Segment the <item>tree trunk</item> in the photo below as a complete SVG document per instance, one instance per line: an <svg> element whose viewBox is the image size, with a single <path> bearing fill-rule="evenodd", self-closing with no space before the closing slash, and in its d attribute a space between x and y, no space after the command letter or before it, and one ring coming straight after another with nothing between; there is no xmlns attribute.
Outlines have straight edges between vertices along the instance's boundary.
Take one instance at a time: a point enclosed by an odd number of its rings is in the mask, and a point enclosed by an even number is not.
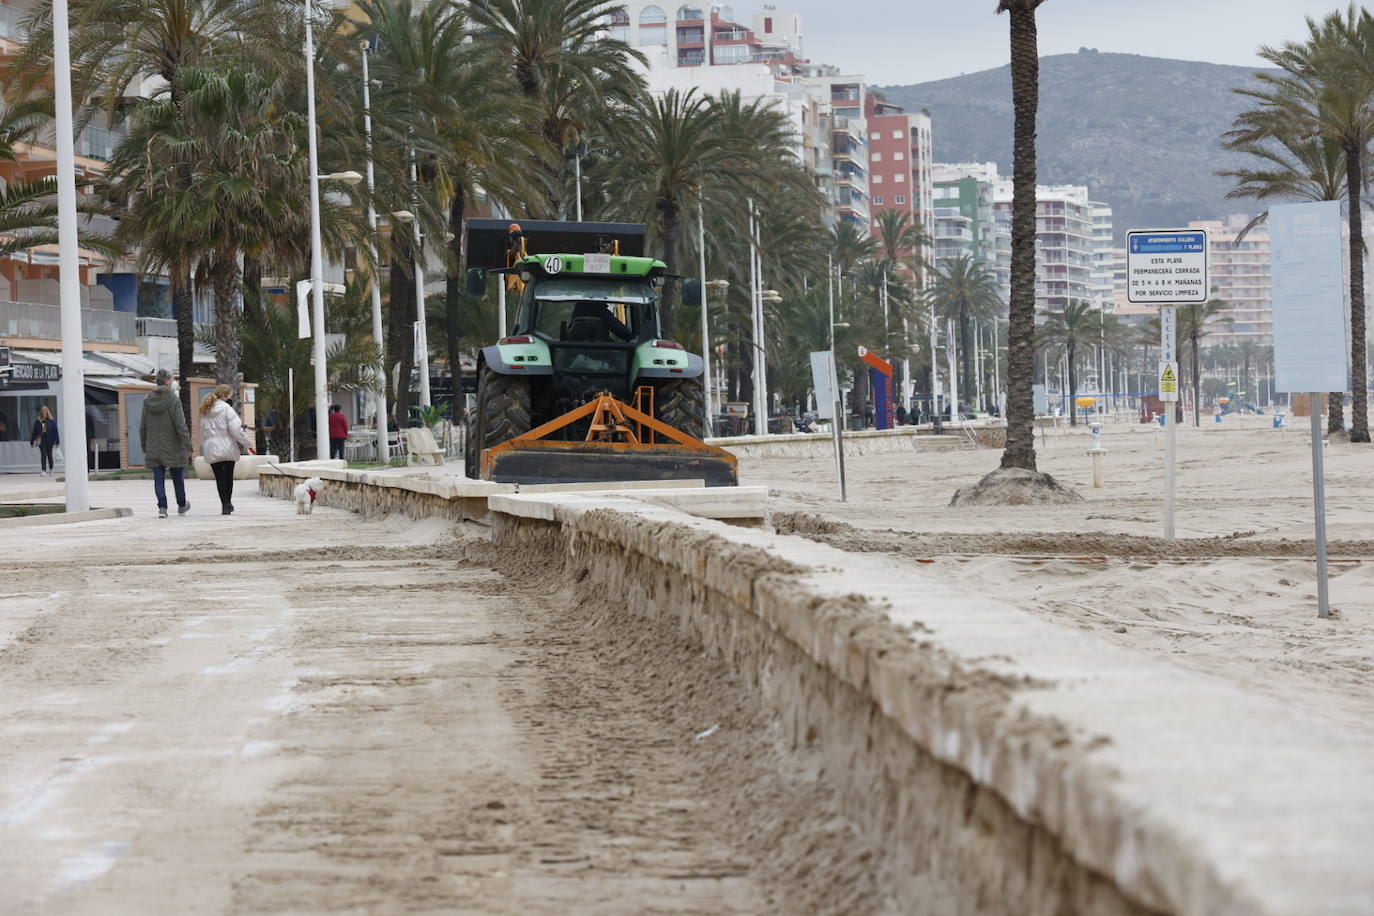
<svg viewBox="0 0 1374 916"><path fill-rule="evenodd" d="M446 281L445 314L445 328L446 350L450 370L453 401L452 415L455 420L459 418L462 402L462 376L460 354L459 320L463 286L462 279L463 255L463 222L466 201L463 186L459 182L455 187L449 210L449 230L453 237L448 243L449 253ZM498 277L499 282L504 282L505 277Z"/></svg>
<svg viewBox="0 0 1374 916"><path fill-rule="evenodd" d="M970 403L976 403L978 389L974 366L973 355L974 349L971 340L971 322L966 310L960 310L959 317L959 328L962 370L965 381L959 390L968 392Z"/></svg>
<svg viewBox="0 0 1374 916"><path fill-rule="evenodd" d="M177 325L179 396L188 424L192 421L192 396L190 380L194 375L194 317L191 279L189 265L182 263L173 266L170 279L170 290L174 315Z"/></svg>
<svg viewBox="0 0 1374 916"><path fill-rule="evenodd" d="M671 274L676 258L681 228L678 208L676 202L660 200L658 207L659 219L664 250L663 258ZM672 282L665 282L662 288L659 303L659 312L661 332L665 338L672 339L675 329L676 284Z"/></svg>
<svg viewBox="0 0 1374 916"><path fill-rule="evenodd" d="M251 320L258 320L262 308L261 285L263 267L261 258L245 253L243 257L242 280L244 307L244 315Z"/></svg>
<svg viewBox="0 0 1374 916"><path fill-rule="evenodd" d="M1192 389L1194 404L1194 427L1200 427L1200 383L1199 336L1195 333L1190 336L1192 359Z"/></svg>
<svg viewBox="0 0 1374 916"><path fill-rule="evenodd" d="M1076 362L1076 345L1071 339L1067 347L1067 364L1071 426L1077 426L1077 385Z"/></svg>
<svg viewBox="0 0 1374 916"><path fill-rule="evenodd" d="M1007 378L1007 440L1001 461L1001 468L1020 468L1035 472L1033 379L1035 322L1036 164L1036 130L1039 66L1037 42L1036 3L1014 2L1007 7L1010 18L1010 46L1014 116L1012 239Z"/></svg>
<svg viewBox="0 0 1374 916"><path fill-rule="evenodd" d="M216 250L210 267L214 301L214 334L216 354L215 367L215 378L218 383L236 386L239 373L239 337L240 317L237 295L241 287L241 277L236 249L229 247ZM323 328L312 328L313 333L323 333Z"/></svg>
<svg viewBox="0 0 1374 916"><path fill-rule="evenodd" d="M1327 433L1341 433L1344 429L1344 392L1329 392L1327 405L1328 419ZM1320 409L1315 401L1312 409Z"/></svg>
<svg viewBox="0 0 1374 916"><path fill-rule="evenodd" d="M399 427L405 427L410 417L410 409L415 403L410 382L414 359L414 339L413 322L415 289L411 245L404 232L394 236L390 272L387 339L386 351L392 362L387 368L387 381L391 391L388 400L395 405L395 419ZM398 366L394 384L392 370Z"/></svg>
<svg viewBox="0 0 1374 916"><path fill-rule="evenodd" d="M1349 210L1350 256L1352 414L1350 442L1370 443L1367 413L1366 325L1364 274L1364 251L1361 205L1363 198L1362 182L1364 163L1364 149L1360 146L1350 146L1346 151Z"/></svg>

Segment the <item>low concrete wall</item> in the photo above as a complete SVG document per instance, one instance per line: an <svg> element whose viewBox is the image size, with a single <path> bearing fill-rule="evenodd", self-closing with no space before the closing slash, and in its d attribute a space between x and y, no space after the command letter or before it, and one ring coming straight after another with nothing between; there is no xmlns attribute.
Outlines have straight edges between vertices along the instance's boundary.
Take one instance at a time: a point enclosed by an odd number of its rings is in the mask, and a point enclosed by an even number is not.
<svg viewBox="0 0 1374 916"><path fill-rule="evenodd" d="M818 745L830 762L828 773L860 828L881 840L883 883L904 913L1039 913L1336 914L1374 911L1374 871L1366 867L1374 841L1374 759L1368 742L1310 721L1268 702L1001 604L967 596L921 570L879 557L847 554L809 541L727 526L623 499L572 495L491 496L494 535L516 569L563 567L557 579L600 608L610 601L627 627L640 617L668 621L732 667L779 715L792 743Z"/></svg>
<svg viewBox="0 0 1374 916"><path fill-rule="evenodd" d="M933 435L928 429L901 427L893 430L865 430L844 433L845 454L850 455L880 454L903 451L936 451L970 449L969 439L961 434ZM772 457L821 457L833 453L833 438L829 432L806 434L772 434L765 436L726 437L709 439L708 443L726 449L739 458Z"/></svg>
<svg viewBox="0 0 1374 916"><path fill-rule="evenodd" d="M314 463L263 468L258 477L259 492L267 496L291 499L296 485L309 478L318 476L324 485L317 495L317 505L346 509L370 518L398 513L414 519L437 517L456 521L485 519L487 515L487 497L494 493L513 493L516 486L479 481L462 481L435 479L424 473L408 475L383 471L351 471L321 467Z"/></svg>

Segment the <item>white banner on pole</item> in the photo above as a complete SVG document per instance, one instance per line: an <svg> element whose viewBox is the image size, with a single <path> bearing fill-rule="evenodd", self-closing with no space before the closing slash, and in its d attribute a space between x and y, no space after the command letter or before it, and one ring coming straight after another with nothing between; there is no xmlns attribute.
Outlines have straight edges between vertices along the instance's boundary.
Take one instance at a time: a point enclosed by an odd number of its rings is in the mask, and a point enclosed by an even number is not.
<svg viewBox="0 0 1374 916"><path fill-rule="evenodd" d="M836 375L833 355L832 351L818 351L810 353L810 359L816 403L816 414L819 419L834 419L834 405L838 398L835 386Z"/></svg>
<svg viewBox="0 0 1374 916"><path fill-rule="evenodd" d="M310 316L310 304L311 282L308 278L296 282L296 289L298 324L298 339L304 339L311 337Z"/></svg>
<svg viewBox="0 0 1374 916"><path fill-rule="evenodd" d="M1343 241L1340 202L1334 201L1271 206L1268 219L1272 257L1272 297L1275 374L1275 389L1284 392L1326 392L1347 390L1349 382L1344 301Z"/></svg>

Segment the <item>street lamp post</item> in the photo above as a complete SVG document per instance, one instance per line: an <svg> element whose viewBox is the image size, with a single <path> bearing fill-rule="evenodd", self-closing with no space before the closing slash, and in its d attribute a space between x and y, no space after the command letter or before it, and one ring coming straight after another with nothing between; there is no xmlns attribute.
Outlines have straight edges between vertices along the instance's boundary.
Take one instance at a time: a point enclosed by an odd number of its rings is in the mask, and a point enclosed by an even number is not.
<svg viewBox="0 0 1374 916"><path fill-rule="evenodd" d="M67 444L64 455L65 503L68 513L89 510L89 491L86 454L87 439L83 363L74 150L68 10L67 0L54 0L52 9L59 247L59 293L62 377L61 386L61 437Z"/></svg>
<svg viewBox="0 0 1374 916"><path fill-rule="evenodd" d="M362 57L364 122L367 159L366 170L368 197L369 243L373 274L371 281L371 312L373 336L378 349L377 386L375 391L376 453L379 462L386 465L389 461L385 362L379 263L376 240L378 224L374 198L374 171L370 101L370 85L369 64L370 42L363 41L360 48Z"/></svg>
<svg viewBox="0 0 1374 916"><path fill-rule="evenodd" d="M410 175L412 186L412 202L414 207L415 283L415 302L417 321L416 346L416 360L420 381L420 405L427 408L431 406L427 336L427 322L424 287L423 242L419 216L418 196L419 192L417 163L414 145L410 149Z"/></svg>
<svg viewBox="0 0 1374 916"><path fill-rule="evenodd" d="M704 433L708 438L712 432L712 416L711 401L712 383L707 291L704 213L704 204L699 199L698 204L698 265L701 284L701 345L703 365L704 416ZM578 176L578 186L579 222L581 218L580 195L580 170Z"/></svg>
<svg viewBox="0 0 1374 916"><path fill-rule="evenodd" d="M316 458L325 456L324 449L328 441L328 410L321 227L320 222L320 197L318 163L318 147L314 79L313 3L309 0L304 4L305 28L305 55L311 214L310 227L310 274L312 298L312 342L316 420Z"/></svg>

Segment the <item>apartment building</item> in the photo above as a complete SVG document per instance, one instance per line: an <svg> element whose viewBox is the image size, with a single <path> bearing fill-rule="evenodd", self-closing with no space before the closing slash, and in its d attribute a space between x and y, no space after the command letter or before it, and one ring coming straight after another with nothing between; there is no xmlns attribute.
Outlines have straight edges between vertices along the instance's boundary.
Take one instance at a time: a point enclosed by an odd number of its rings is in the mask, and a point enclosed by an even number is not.
<svg viewBox="0 0 1374 916"><path fill-rule="evenodd" d="M1216 298L1226 301L1231 323L1217 323L1212 327L1207 340L1209 346L1236 344L1247 339L1264 346L1273 344L1273 330L1270 239L1267 226L1261 223L1240 239L1239 235L1249 220L1245 215L1234 215L1223 220L1190 222L1189 228L1206 229L1209 235L1210 259L1210 280Z"/></svg>
<svg viewBox="0 0 1374 916"><path fill-rule="evenodd" d="M1062 311L1069 301L1083 300L1097 303L1093 275L1096 250L1101 243L1093 212L1104 206L1089 200L1087 188L1082 186L1037 186L1037 262L1036 307L1039 312ZM999 179L994 187L994 213L999 226L1010 236L1012 185L1010 179Z"/></svg>
<svg viewBox="0 0 1374 916"><path fill-rule="evenodd" d="M1009 210L1004 221L999 219L995 205L995 189L1000 179L995 161L978 163L934 163L932 176L935 216L934 248L937 267L949 257L968 254L983 262L993 274L1001 300L1005 303L1010 296L1010 233ZM952 210L963 218L952 222L949 215L942 221L940 213ZM969 238L960 237L965 219Z"/></svg>
<svg viewBox="0 0 1374 916"><path fill-rule="evenodd" d="M924 112L909 113L901 106L889 103L868 92L864 94L864 118L869 146L869 188L872 229L877 230L877 213L898 208L909 213L912 224L920 225L933 237L935 228L931 117Z"/></svg>

